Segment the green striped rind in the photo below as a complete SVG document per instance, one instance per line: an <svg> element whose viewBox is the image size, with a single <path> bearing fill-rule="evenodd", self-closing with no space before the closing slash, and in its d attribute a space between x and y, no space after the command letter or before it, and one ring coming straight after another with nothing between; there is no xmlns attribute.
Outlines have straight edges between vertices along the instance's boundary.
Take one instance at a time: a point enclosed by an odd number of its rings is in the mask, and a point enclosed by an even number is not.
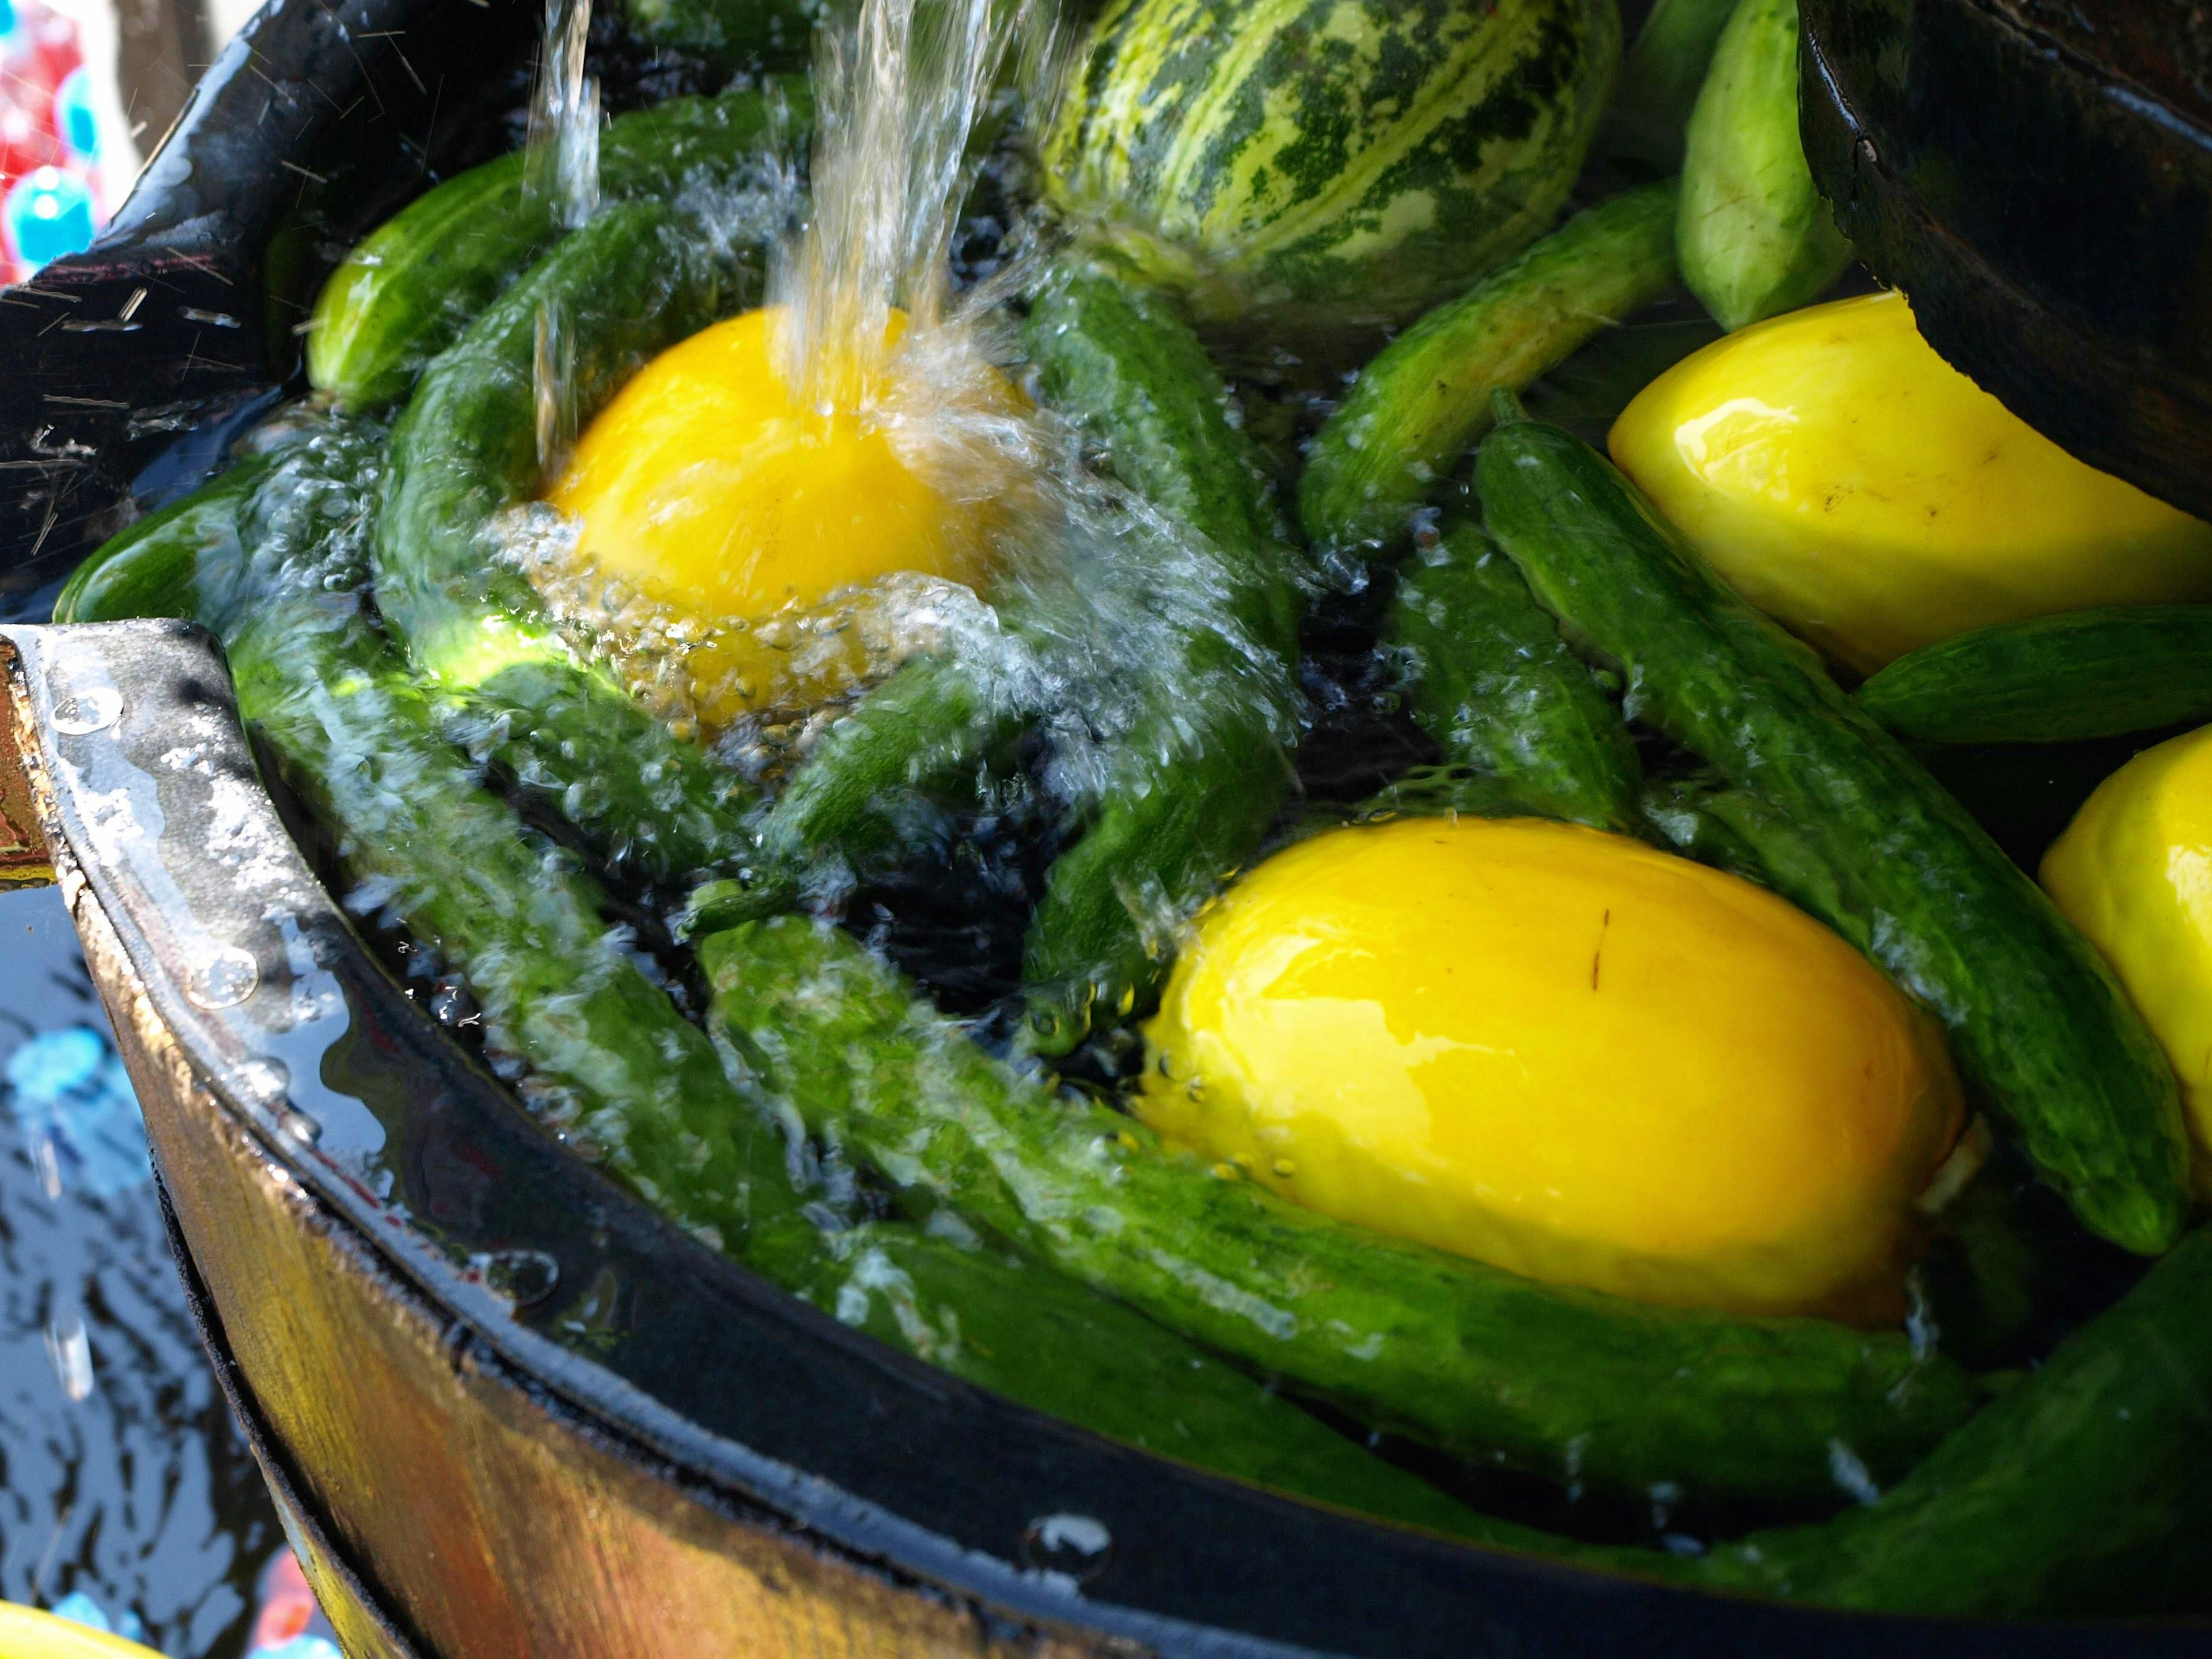
<svg viewBox="0 0 2212 1659"><path fill-rule="evenodd" d="M1243 304L1349 307L1365 315L1397 315L1431 302L1516 252L1553 222L1578 170L1617 68L1620 31L1613 0L1121 0L1095 26L1087 63L1045 147L1048 187L1078 216L1117 222L1155 270L1194 284L1221 309Z"/></svg>

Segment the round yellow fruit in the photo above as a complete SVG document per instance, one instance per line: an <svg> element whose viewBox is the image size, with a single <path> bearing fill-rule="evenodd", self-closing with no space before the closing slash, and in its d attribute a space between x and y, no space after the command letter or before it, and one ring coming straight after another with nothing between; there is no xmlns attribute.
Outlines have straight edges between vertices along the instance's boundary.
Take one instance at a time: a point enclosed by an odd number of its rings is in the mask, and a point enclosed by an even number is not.
<svg viewBox="0 0 2212 1659"><path fill-rule="evenodd" d="M2212 599L2212 527L2073 459L1952 368L1921 337L1904 296L1887 294L1806 308L1737 332L1686 359L1644 390L1619 417L1609 439L1613 459L1716 569L1752 603L1838 662L1868 674L1906 652L1970 629L2080 608Z"/></svg>
<svg viewBox="0 0 2212 1659"><path fill-rule="evenodd" d="M1201 915L1147 1033L1153 1053L1138 1113L1171 1142L1227 1162L1309 1207L1537 1278L1666 1304L1878 1319L1897 1312L1914 1203L1958 1136L1960 1092L1934 1025L1838 936L1764 889L1620 836L1542 820L1409 819L1326 833L1267 860Z"/></svg>
<svg viewBox="0 0 2212 1659"><path fill-rule="evenodd" d="M2166 741L2138 755L2101 783L2044 858L2041 883L2061 910L2104 955L2162 1046L2181 1084L2200 1190L2212 1194L2212 726Z"/></svg>
<svg viewBox="0 0 2212 1659"><path fill-rule="evenodd" d="M708 720L719 724L764 700L790 644L767 623L817 607L832 596L905 572L972 581L984 561L985 529L977 507L948 501L902 457L888 423L864 411L803 407L788 386L777 349L786 312L768 307L708 328L660 355L640 371L590 423L549 501L581 520L577 557L593 574L624 584L709 641L690 665ZM903 315L892 313L891 338L903 331Z"/></svg>

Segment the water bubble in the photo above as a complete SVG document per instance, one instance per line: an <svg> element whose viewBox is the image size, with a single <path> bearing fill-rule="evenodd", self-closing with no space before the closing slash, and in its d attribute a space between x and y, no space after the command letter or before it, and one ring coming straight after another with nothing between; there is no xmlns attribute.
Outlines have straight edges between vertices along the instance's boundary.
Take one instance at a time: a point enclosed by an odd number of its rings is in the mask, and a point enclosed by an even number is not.
<svg viewBox="0 0 2212 1659"><path fill-rule="evenodd" d="M1113 1541L1109 1529L1095 1517L1073 1513L1054 1513L1034 1519L1023 1534L1021 1554L1024 1565L1033 1571L1062 1574L1082 1584L1094 1581L1111 1562Z"/></svg>
<svg viewBox="0 0 2212 1659"><path fill-rule="evenodd" d="M187 1000L203 1010L212 1012L236 1006L246 1001L258 987L260 975L257 961L250 953L234 945L219 945L204 947L187 968L184 987Z"/></svg>
<svg viewBox="0 0 2212 1659"><path fill-rule="evenodd" d="M526 1308L549 1297L557 1286L561 1277L557 1261L548 1254L533 1249L516 1248L471 1256L470 1266L480 1273L487 1287L518 1309Z"/></svg>
<svg viewBox="0 0 2212 1659"><path fill-rule="evenodd" d="M89 735L113 725L122 712L121 693L111 686L94 686L58 693L55 698L52 722L56 730L66 735Z"/></svg>

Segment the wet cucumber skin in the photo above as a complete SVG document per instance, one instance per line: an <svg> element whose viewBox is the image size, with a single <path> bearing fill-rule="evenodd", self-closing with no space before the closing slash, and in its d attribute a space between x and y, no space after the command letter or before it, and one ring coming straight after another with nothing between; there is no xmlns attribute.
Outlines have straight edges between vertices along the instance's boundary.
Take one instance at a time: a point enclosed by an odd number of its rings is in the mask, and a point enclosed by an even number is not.
<svg viewBox="0 0 2212 1659"><path fill-rule="evenodd" d="M707 245L688 216L661 203L639 202L611 206L540 260L425 369L412 400L394 425L374 555L377 605L416 665L465 705L454 734L542 793L582 830L655 883L681 884L699 871L744 858L753 844L741 821L750 792L692 744L677 738L605 672L576 661L558 638L538 593L520 573L497 562L488 529L497 512L534 497L542 483L533 371L540 315L551 314L575 351L573 392L580 423L652 356L713 321L726 304L750 292L744 271Z"/></svg>
<svg viewBox="0 0 2212 1659"><path fill-rule="evenodd" d="M1034 986L1032 1037L1041 1053L1066 1052L1096 1024L1148 1006L1166 969L1159 936L1212 894L1227 874L1250 860L1287 795L1292 775L1285 751L1302 718L1297 684L1297 566L1261 489L1260 467L1248 437L1228 419L1227 392L1194 333L1168 301L1095 270L1064 269L1035 296L1024 335L1046 398L1101 443L1109 471L1165 514L1200 535L1188 551L1198 568L1174 577L1200 585L1214 599L1211 616L1181 628L1172 645L1131 667L1125 688L1141 710L1127 731L1115 737L1106 769L1115 787L1100 802L1075 805L1091 817L1080 839L1053 865L1024 946L1024 977Z"/></svg>
<svg viewBox="0 0 2212 1659"><path fill-rule="evenodd" d="M101 545L74 571L54 601L53 621L61 623L154 617L187 618L197 615L203 595L211 595L234 582L240 561L239 514L269 462L250 458L236 463L210 483L130 526Z"/></svg>
<svg viewBox="0 0 2212 1659"><path fill-rule="evenodd" d="M2180 605L2094 609L1985 629L1926 647L1891 662L1859 688L1858 701L1868 714L1901 737L1934 743L2056 744L2107 737L2212 718L2212 606Z"/></svg>
<svg viewBox="0 0 2212 1659"><path fill-rule="evenodd" d="M1674 246L1675 186L1670 181L1623 193L1579 214L1462 295L1436 307L1373 358L1315 440L1298 489L1298 511L1306 535L1316 547L1339 557L1358 557L1404 538L1413 514L1488 427L1495 389L1521 391L1608 326L1662 296L1678 283Z"/></svg>
<svg viewBox="0 0 2212 1659"><path fill-rule="evenodd" d="M1888 1480L1972 1412L1978 1392L1965 1374L1938 1356L1916 1358L1902 1334L1864 1332L1817 1320L1746 1320L1565 1291L1334 1221L1166 1152L1140 1127L1104 1108L1075 1104L988 1057L855 940L799 916L781 916L711 934L698 947L715 992L710 1023L742 1062L821 1133L921 1204L944 1206L1188 1336L1376 1425L1482 1461L1632 1495L1668 1480L1691 1494L1818 1503L1835 1498L1831 1445L1839 1440Z"/></svg>
<svg viewBox="0 0 2212 1659"><path fill-rule="evenodd" d="M453 341L520 270L563 233L554 202L524 191L526 156L518 151L459 174L429 191L371 233L327 280L312 315L307 354L310 384L350 410L374 410L403 397L425 363ZM796 80L762 91L733 92L714 98L678 98L612 120L600 134L599 177L602 197L610 202L674 194L691 178L726 181L769 141L779 105L801 131L811 113L805 82Z"/></svg>
<svg viewBox="0 0 2212 1659"><path fill-rule="evenodd" d="M1403 568L1383 625L1382 643L1398 659L1405 708L1444 751L1445 760L1499 781L1523 811L1622 833L1640 833L1640 763L1621 714L1589 671L1560 641L1554 619L1533 600L1518 571L1474 525L1462 524L1414 555Z"/></svg>
<svg viewBox="0 0 2212 1659"><path fill-rule="evenodd" d="M1522 419L1500 426L1483 445L1477 473L1488 529L1577 647L1625 670L1626 708L1703 757L1726 782L1763 799L1790 820L1834 882L1784 893L1855 940L1947 1024L1960 1067L1987 1103L2014 1126L2031 1159L2063 1189L2089 1230L2139 1253L2158 1254L2179 1240L2187 1212L2186 1154L2177 1087L2164 1058L2102 960L1948 793L1828 678L1811 653L1737 599L1603 457L1560 429Z"/></svg>

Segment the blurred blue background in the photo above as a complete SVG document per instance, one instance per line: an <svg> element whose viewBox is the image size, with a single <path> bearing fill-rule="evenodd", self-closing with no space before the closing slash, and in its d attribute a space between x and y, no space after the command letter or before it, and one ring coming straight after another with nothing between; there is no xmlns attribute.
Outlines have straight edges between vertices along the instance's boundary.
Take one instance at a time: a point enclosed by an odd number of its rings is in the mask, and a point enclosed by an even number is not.
<svg viewBox="0 0 2212 1659"><path fill-rule="evenodd" d="M197 1345L163 1231L139 1118L58 892L0 892L0 1598L96 1618L171 1655L232 1659L248 1642L256 1580L283 1541L258 1477Z"/></svg>

